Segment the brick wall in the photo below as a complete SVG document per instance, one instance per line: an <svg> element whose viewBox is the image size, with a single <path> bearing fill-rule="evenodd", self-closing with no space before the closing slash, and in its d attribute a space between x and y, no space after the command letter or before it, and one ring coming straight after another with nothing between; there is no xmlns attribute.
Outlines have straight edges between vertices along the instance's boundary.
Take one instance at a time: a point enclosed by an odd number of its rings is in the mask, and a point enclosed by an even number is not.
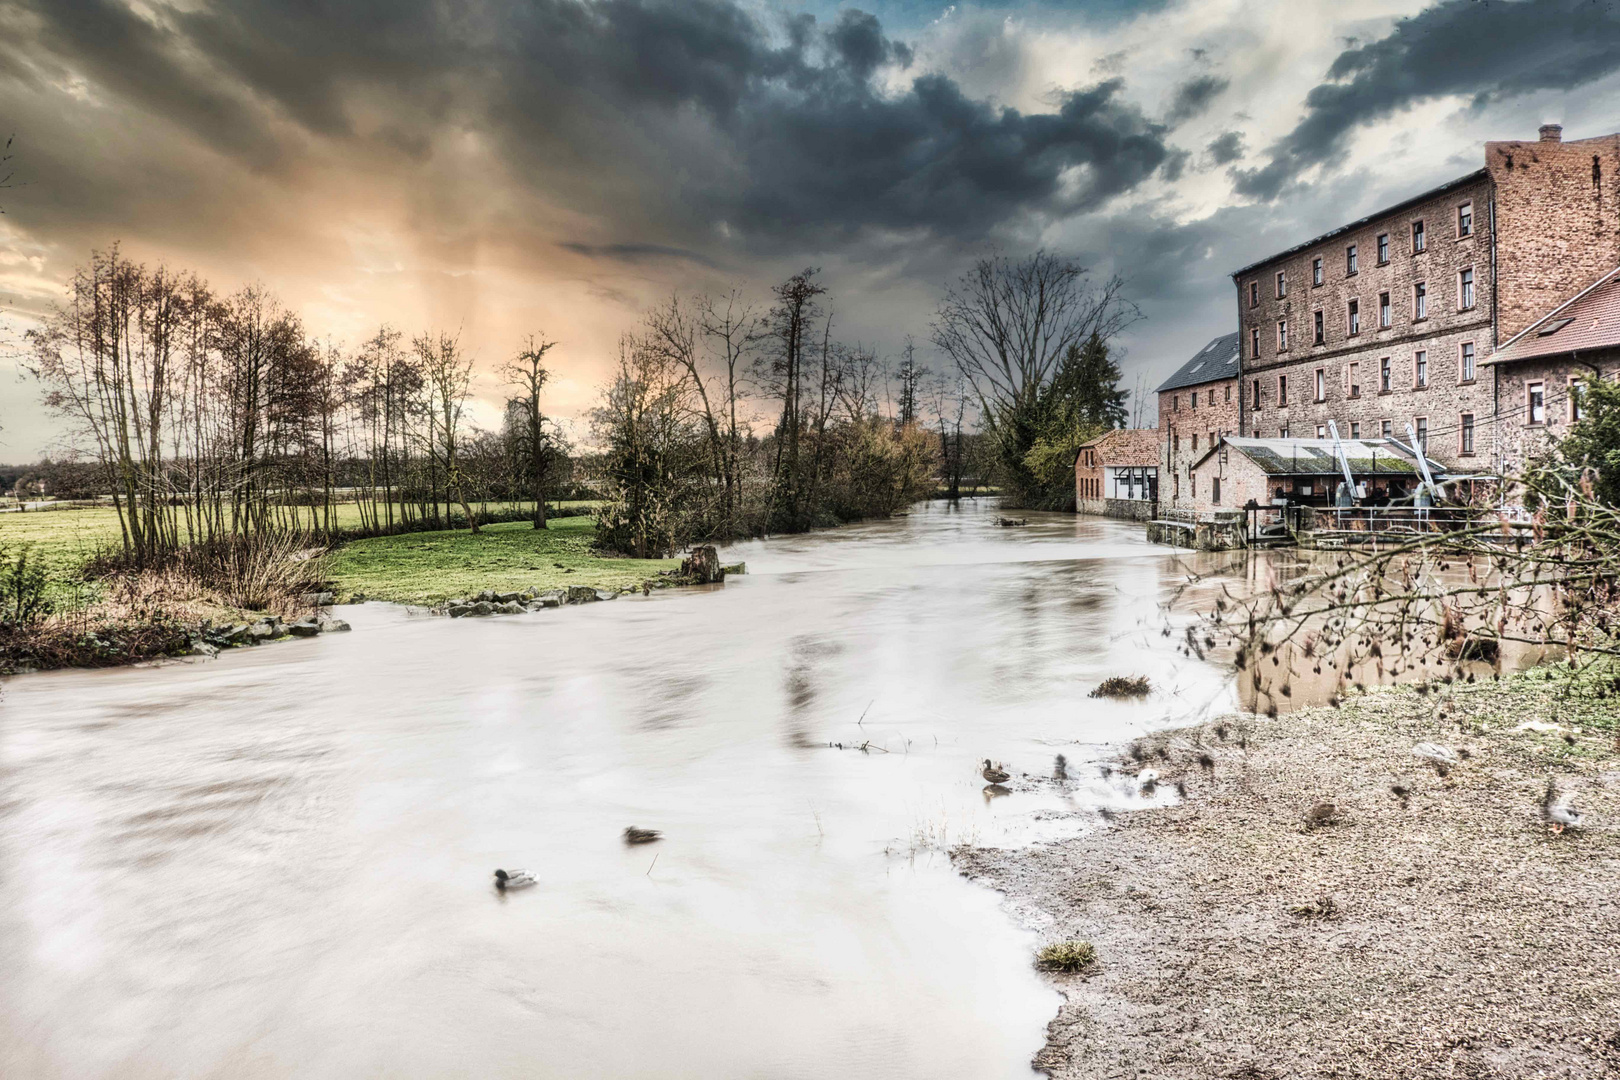
<svg viewBox="0 0 1620 1080"><path fill-rule="evenodd" d="M1592 378L1597 371L1607 378L1620 378L1620 350L1610 349L1582 357L1587 363L1573 363L1566 357L1556 357L1505 364L1495 370L1499 411L1493 443L1500 450L1502 467L1509 472L1515 471L1529 457L1549 448L1551 442L1568 434L1572 421L1570 383L1572 378ZM1540 383L1543 391L1543 418L1535 423L1530 414L1530 384Z"/></svg>
<svg viewBox="0 0 1620 1080"><path fill-rule="evenodd" d="M1246 400L1243 435L1316 437L1318 427L1336 420L1341 436L1378 437L1387 419L1393 435L1405 440L1405 426L1424 417L1430 429L1456 430L1464 413L1487 418L1493 409L1490 379L1478 365L1491 350L1492 276L1489 232L1490 178L1476 174L1353 228L1253 268L1237 278ZM1431 454L1448 465L1458 462L1449 441L1431 439ZM1474 380L1463 379L1463 345L1473 346L1476 367ZM1473 304L1464 304L1463 271L1471 272ZM1382 389L1383 360L1390 360L1389 390ZM1287 400L1280 400L1279 376L1287 376ZM1470 210L1470 229L1461 229L1461 209ZM1423 248L1415 249L1416 224L1422 223ZM1383 298L1388 296L1389 326L1382 325ZM1356 302L1359 326L1351 326L1350 304ZM1284 296L1277 297L1277 274L1284 275ZM1419 354L1423 356L1426 380L1418 380ZM1320 312L1323 332L1319 344L1314 329ZM1259 331L1259 356L1253 354L1254 331ZM1317 369L1322 369L1322 395L1317 396ZM1356 249L1355 270L1350 269L1348 251ZM1316 284L1315 262L1321 260L1321 284ZM1286 344L1277 324L1287 325ZM1387 258L1379 259L1381 236ZM1258 382L1259 408L1253 404ZM1416 299L1422 285L1423 307Z"/></svg>
<svg viewBox="0 0 1620 1080"><path fill-rule="evenodd" d="M1195 509L1188 468L1211 447L1211 438L1240 434L1240 383L1234 378L1159 393L1158 451L1161 468L1159 483L1159 501L1162 506L1180 509Z"/></svg>
<svg viewBox="0 0 1620 1080"><path fill-rule="evenodd" d="M1620 134L1562 142L1549 127L1542 141L1487 142L1485 149L1486 165L1494 184L1497 227L1499 339L1501 343L1592 283L1599 275L1620 265Z"/></svg>
<svg viewBox="0 0 1620 1080"><path fill-rule="evenodd" d="M1106 471L1110 466L1140 466L1158 469L1160 465L1157 442L1157 432L1151 429L1118 429L1079 449L1075 467L1077 512L1128 518L1147 511L1122 512L1115 503L1125 504L1127 500L1115 499Z"/></svg>

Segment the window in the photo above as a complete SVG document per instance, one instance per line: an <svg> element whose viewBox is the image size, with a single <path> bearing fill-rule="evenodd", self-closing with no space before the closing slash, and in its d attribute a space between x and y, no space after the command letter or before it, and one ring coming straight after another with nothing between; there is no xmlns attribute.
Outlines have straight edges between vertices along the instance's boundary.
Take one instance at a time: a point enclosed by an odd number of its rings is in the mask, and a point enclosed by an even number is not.
<svg viewBox="0 0 1620 1080"><path fill-rule="evenodd" d="M1190 403L1191 407L1191 411L1196 411L1198 402L1198 393L1196 390L1191 393L1191 398Z"/></svg>
<svg viewBox="0 0 1620 1080"><path fill-rule="evenodd" d="M1348 301L1347 322L1347 333L1352 336L1358 334L1360 329L1359 314L1359 302L1355 300Z"/></svg>
<svg viewBox="0 0 1620 1080"><path fill-rule="evenodd" d="M1196 453L1199 445L1197 432L1194 432L1191 437L1191 450Z"/></svg>
<svg viewBox="0 0 1620 1080"><path fill-rule="evenodd" d="M1210 430L1207 434L1207 444L1209 448L1214 449L1216 442L1216 433Z"/></svg>
<svg viewBox="0 0 1620 1080"><path fill-rule="evenodd" d="M1346 372L1346 396L1353 399L1361 397L1361 389L1359 381L1359 362L1352 362L1347 365Z"/></svg>
<svg viewBox="0 0 1620 1080"><path fill-rule="evenodd" d="M1460 375L1460 382L1474 382L1476 377L1475 364L1475 350L1472 342L1464 342L1460 347L1461 351L1459 367Z"/></svg>
<svg viewBox="0 0 1620 1080"><path fill-rule="evenodd" d="M1288 329L1286 320L1278 320L1277 327L1278 351L1286 351L1288 348Z"/></svg>
<svg viewBox="0 0 1620 1080"><path fill-rule="evenodd" d="M1538 381L1526 384L1527 411L1528 423L1534 425L1545 424L1545 416L1544 384Z"/></svg>
<svg viewBox="0 0 1620 1080"><path fill-rule="evenodd" d="M1249 297L1250 307L1258 307L1259 297L1258 281L1251 281L1249 284Z"/></svg>
<svg viewBox="0 0 1620 1080"><path fill-rule="evenodd" d="M1392 362L1390 357L1380 359L1380 393L1389 393L1392 389Z"/></svg>
<svg viewBox="0 0 1620 1080"><path fill-rule="evenodd" d="M1251 328L1251 353L1253 358L1259 358L1260 354L1260 333L1258 328Z"/></svg>
<svg viewBox="0 0 1620 1080"><path fill-rule="evenodd" d="M1287 375L1280 375L1277 377L1278 395L1278 403L1279 407L1283 407L1287 405L1288 401L1287 396Z"/></svg>
<svg viewBox="0 0 1620 1080"><path fill-rule="evenodd" d="M1577 376L1570 376L1568 380L1568 389L1567 393L1568 405L1568 418L1571 423L1581 420L1583 415L1584 382Z"/></svg>
<svg viewBox="0 0 1620 1080"><path fill-rule="evenodd" d="M1221 500L1220 497L1220 477L1213 477L1211 483L1211 500L1213 504L1219 504Z"/></svg>
<svg viewBox="0 0 1620 1080"><path fill-rule="evenodd" d="M1389 262L1389 237L1387 233L1378 234L1376 242L1377 262L1381 265Z"/></svg>
<svg viewBox="0 0 1620 1080"><path fill-rule="evenodd" d="M1462 204L1458 209L1458 237L1471 237L1473 230L1473 214L1471 202Z"/></svg>
<svg viewBox="0 0 1620 1080"><path fill-rule="evenodd" d="M1388 329L1392 324L1392 308L1389 292L1379 293L1379 327Z"/></svg>
<svg viewBox="0 0 1620 1080"><path fill-rule="evenodd" d="M1426 283L1420 282L1414 285L1414 321L1425 319L1427 315Z"/></svg>
<svg viewBox="0 0 1620 1080"><path fill-rule="evenodd" d="M1474 413L1463 413L1460 419L1460 440L1459 445L1460 453L1464 455L1474 455L1475 431Z"/></svg>
<svg viewBox="0 0 1620 1080"><path fill-rule="evenodd" d="M1358 271L1358 252L1357 245L1351 245L1346 248L1346 270L1347 276L1356 274Z"/></svg>
<svg viewBox="0 0 1620 1080"><path fill-rule="evenodd" d="M1470 267L1459 272L1459 310L1467 310L1473 308L1475 304L1474 270Z"/></svg>
<svg viewBox="0 0 1620 1080"><path fill-rule="evenodd" d="M1423 221L1419 219L1414 221L1412 225L1412 250L1414 254L1423 253L1426 249L1426 235Z"/></svg>
<svg viewBox="0 0 1620 1080"><path fill-rule="evenodd" d="M1380 431L1383 438L1390 438L1392 435L1392 420L1385 419L1381 421Z"/></svg>
<svg viewBox="0 0 1620 1080"><path fill-rule="evenodd" d="M1417 350L1414 355L1414 388L1425 388L1428 384L1428 371L1426 350Z"/></svg>
<svg viewBox="0 0 1620 1080"><path fill-rule="evenodd" d="M1324 272L1323 259L1320 257L1315 257L1312 263L1312 282L1313 286L1321 286L1324 282Z"/></svg>
<svg viewBox="0 0 1620 1080"><path fill-rule="evenodd" d="M1428 447L1428 418L1420 416L1415 418L1416 433L1418 448L1426 454Z"/></svg>
<svg viewBox="0 0 1620 1080"><path fill-rule="evenodd" d="M1279 438L1285 439L1289 438L1289 429L1287 425L1283 425L1279 430Z"/></svg>
<svg viewBox="0 0 1620 1080"><path fill-rule="evenodd" d="M1358 440L1361 438L1361 423L1358 421L1352 421L1350 427L1350 438Z"/></svg>
<svg viewBox="0 0 1620 1080"><path fill-rule="evenodd" d="M1179 412L1180 400L1179 394L1173 395L1172 404L1172 412Z"/></svg>
<svg viewBox="0 0 1620 1080"><path fill-rule="evenodd" d="M1226 384L1224 387L1224 401L1230 403L1232 396L1232 384Z"/></svg>
<svg viewBox="0 0 1620 1080"><path fill-rule="evenodd" d="M1252 407L1255 411L1259 411L1262 407L1261 400L1261 389L1259 380L1255 379L1252 383Z"/></svg>
<svg viewBox="0 0 1620 1080"><path fill-rule="evenodd" d="M1326 400L1325 386L1326 382L1324 368L1318 368L1315 372L1315 401L1319 403Z"/></svg>
<svg viewBox="0 0 1620 1080"><path fill-rule="evenodd" d="M1179 434L1177 433L1172 435L1172 445L1173 453L1179 454L1180 445L1179 444Z"/></svg>
<svg viewBox="0 0 1620 1080"><path fill-rule="evenodd" d="M1286 297L1286 280L1284 272L1280 271L1276 275L1275 294L1277 299L1281 299Z"/></svg>
<svg viewBox="0 0 1620 1080"><path fill-rule="evenodd" d="M1317 345L1321 345L1325 343L1324 313L1319 310L1314 313L1313 319L1314 329L1314 336L1313 343Z"/></svg>

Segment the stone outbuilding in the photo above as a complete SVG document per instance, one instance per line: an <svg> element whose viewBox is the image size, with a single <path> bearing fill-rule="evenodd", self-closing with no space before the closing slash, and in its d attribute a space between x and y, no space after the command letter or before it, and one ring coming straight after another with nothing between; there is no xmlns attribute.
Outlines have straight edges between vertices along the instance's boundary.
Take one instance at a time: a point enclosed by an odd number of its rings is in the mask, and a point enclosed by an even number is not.
<svg viewBox="0 0 1620 1080"><path fill-rule="evenodd" d="M1159 494L1159 457L1158 432L1151 429L1115 429L1080 447L1075 464L1076 507L1078 512L1139 521L1150 520L1156 513Z"/></svg>
<svg viewBox="0 0 1620 1080"><path fill-rule="evenodd" d="M1227 436L1192 465L1191 478L1194 506L1200 520L1243 509L1251 502L1261 507L1291 505L1331 507L1343 474L1333 440L1251 438ZM1385 440L1341 440L1361 504L1377 504L1408 499L1420 481L1419 468L1411 452Z"/></svg>
<svg viewBox="0 0 1620 1080"><path fill-rule="evenodd" d="M1191 464L1224 436L1242 433L1242 398L1239 388L1241 365L1238 333L1228 333L1210 340L1157 389L1161 505L1168 509L1193 510L1192 496L1188 484Z"/></svg>

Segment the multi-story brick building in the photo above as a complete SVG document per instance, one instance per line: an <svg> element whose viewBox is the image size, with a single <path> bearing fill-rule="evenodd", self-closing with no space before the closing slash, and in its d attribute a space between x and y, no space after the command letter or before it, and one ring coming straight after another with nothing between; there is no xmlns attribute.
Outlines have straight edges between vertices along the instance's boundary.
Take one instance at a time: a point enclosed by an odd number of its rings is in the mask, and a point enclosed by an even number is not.
<svg viewBox="0 0 1620 1080"><path fill-rule="evenodd" d="M1157 508L1159 457L1156 431L1149 429L1115 429L1080 447L1074 468L1077 512L1135 520L1149 520Z"/></svg>
<svg viewBox="0 0 1620 1080"><path fill-rule="evenodd" d="M1517 398L1502 396L1509 365L1487 361L1499 346L1620 266L1620 134L1562 143L1560 127L1547 124L1536 142L1487 143L1483 168L1235 272L1242 356L1240 434L1255 437L1324 438L1332 419L1344 438L1406 437L1409 425L1434 459L1457 471L1495 472L1509 464L1519 440L1507 436L1505 408L1518 409Z"/></svg>
<svg viewBox="0 0 1620 1080"><path fill-rule="evenodd" d="M1158 388L1159 502L1163 507L1187 510L1193 509L1195 493L1190 466L1222 436L1241 433L1243 402L1239 384L1240 367L1239 334L1229 332L1210 341Z"/></svg>

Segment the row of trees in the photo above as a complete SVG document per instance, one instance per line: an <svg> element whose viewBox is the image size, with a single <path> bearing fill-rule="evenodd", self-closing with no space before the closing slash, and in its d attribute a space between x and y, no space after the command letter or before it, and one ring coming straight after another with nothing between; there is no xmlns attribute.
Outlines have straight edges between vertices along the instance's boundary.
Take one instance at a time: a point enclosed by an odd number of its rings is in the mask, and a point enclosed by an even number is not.
<svg viewBox="0 0 1620 1080"><path fill-rule="evenodd" d="M538 406L548 342L532 340L506 370L514 385L501 432L476 432L467 420L473 363L453 334L425 334L410 340L387 325L352 351L310 334L300 320L258 285L221 297L195 274L133 264L115 248L95 254L73 277L68 300L30 338L32 370L45 386L45 403L70 421L78 444L89 449L118 511L126 558L145 566L182 547L293 530L332 535L338 501L358 504L360 529L379 532L448 522L456 509L476 529L473 500L524 496L532 502L535 524L543 526L546 481L566 462L565 448Z"/></svg>

